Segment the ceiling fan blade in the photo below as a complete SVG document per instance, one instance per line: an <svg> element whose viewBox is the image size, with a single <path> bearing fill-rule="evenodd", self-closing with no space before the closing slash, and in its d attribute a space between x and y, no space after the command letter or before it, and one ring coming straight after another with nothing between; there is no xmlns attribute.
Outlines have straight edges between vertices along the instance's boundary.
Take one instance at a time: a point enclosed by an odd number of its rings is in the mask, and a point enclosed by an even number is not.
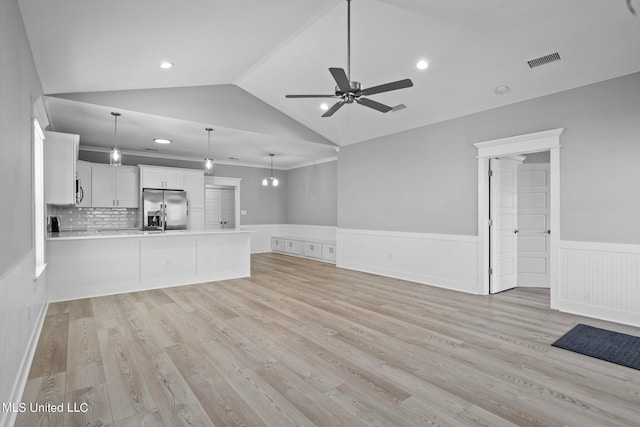
<svg viewBox="0 0 640 427"><path fill-rule="evenodd" d="M357 103L384 113L386 113L392 110L392 107L386 105L372 100L367 98L357 98L356 101Z"/></svg>
<svg viewBox="0 0 640 427"><path fill-rule="evenodd" d="M342 100L333 105L333 106L322 115L322 117L330 117L346 103L344 100Z"/></svg>
<svg viewBox="0 0 640 427"><path fill-rule="evenodd" d="M344 92L349 92L351 89L350 83L345 71L341 68L329 68L329 72L330 71L340 90Z"/></svg>
<svg viewBox="0 0 640 427"><path fill-rule="evenodd" d="M412 87L414 85L410 79L405 79L397 81L376 86L371 87L364 89L357 94L360 95L369 95L396 90L404 88Z"/></svg>
<svg viewBox="0 0 640 427"><path fill-rule="evenodd" d="M285 95L286 98L336 98L336 95Z"/></svg>

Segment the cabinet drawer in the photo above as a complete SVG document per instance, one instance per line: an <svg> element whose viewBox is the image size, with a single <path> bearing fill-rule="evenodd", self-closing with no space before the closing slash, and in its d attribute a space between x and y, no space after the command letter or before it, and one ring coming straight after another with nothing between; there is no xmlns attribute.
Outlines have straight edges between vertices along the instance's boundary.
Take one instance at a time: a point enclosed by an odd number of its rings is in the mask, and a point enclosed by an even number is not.
<svg viewBox="0 0 640 427"><path fill-rule="evenodd" d="M309 257L316 258L322 258L322 245L317 243L309 242L302 242L302 255Z"/></svg>
<svg viewBox="0 0 640 427"><path fill-rule="evenodd" d="M285 240L285 249L284 249L286 253L296 254L300 254L299 241L295 240Z"/></svg>
<svg viewBox="0 0 640 427"><path fill-rule="evenodd" d="M323 245L322 246L322 259L330 261L335 261L336 259L336 250L335 245L325 244Z"/></svg>
<svg viewBox="0 0 640 427"><path fill-rule="evenodd" d="M284 240L279 238L272 238L271 245L272 251L275 251L284 252Z"/></svg>

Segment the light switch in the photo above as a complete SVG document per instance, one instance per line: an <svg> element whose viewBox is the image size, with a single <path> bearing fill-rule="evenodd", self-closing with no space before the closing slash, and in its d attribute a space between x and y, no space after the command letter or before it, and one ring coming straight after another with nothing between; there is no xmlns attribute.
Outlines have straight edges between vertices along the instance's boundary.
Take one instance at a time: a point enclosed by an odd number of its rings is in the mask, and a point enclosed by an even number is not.
<svg viewBox="0 0 640 427"><path fill-rule="evenodd" d="M243 215L247 215L247 211L245 210L241 210L240 214Z"/></svg>

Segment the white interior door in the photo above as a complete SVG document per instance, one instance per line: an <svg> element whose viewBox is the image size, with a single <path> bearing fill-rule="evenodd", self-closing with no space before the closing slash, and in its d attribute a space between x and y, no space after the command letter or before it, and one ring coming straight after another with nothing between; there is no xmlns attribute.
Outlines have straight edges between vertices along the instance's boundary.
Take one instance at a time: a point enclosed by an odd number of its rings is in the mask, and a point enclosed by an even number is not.
<svg viewBox="0 0 640 427"><path fill-rule="evenodd" d="M549 234L550 230L549 221L549 179L550 165L546 163L542 164L520 164L518 170L518 277L517 281L518 286L537 287L549 288L550 284L550 277Z"/></svg>
<svg viewBox="0 0 640 427"><path fill-rule="evenodd" d="M223 189L221 199L222 206L221 208L222 212L223 228L235 228L235 189Z"/></svg>
<svg viewBox="0 0 640 427"><path fill-rule="evenodd" d="M490 281L490 293L502 292L517 286L517 238L518 234L517 223L517 168L519 161L509 158L491 159L490 164L491 175L490 180L490 264L491 268Z"/></svg>
<svg viewBox="0 0 640 427"><path fill-rule="evenodd" d="M221 229L223 224L222 217L221 194L221 189L207 186L205 189L205 229Z"/></svg>

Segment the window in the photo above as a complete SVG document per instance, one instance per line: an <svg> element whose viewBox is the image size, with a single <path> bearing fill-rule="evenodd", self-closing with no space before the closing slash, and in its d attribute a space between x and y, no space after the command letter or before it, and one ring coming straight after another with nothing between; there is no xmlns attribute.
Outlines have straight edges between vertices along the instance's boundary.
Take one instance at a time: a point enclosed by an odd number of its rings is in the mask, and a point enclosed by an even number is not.
<svg viewBox="0 0 640 427"><path fill-rule="evenodd" d="M37 279L42 273L46 267L45 258L45 234L46 230L45 223L44 182L44 148L43 143L45 138L43 132L37 119L33 119L33 140L34 144L33 148L34 158L33 170L34 186L34 225L35 269L35 278Z"/></svg>

